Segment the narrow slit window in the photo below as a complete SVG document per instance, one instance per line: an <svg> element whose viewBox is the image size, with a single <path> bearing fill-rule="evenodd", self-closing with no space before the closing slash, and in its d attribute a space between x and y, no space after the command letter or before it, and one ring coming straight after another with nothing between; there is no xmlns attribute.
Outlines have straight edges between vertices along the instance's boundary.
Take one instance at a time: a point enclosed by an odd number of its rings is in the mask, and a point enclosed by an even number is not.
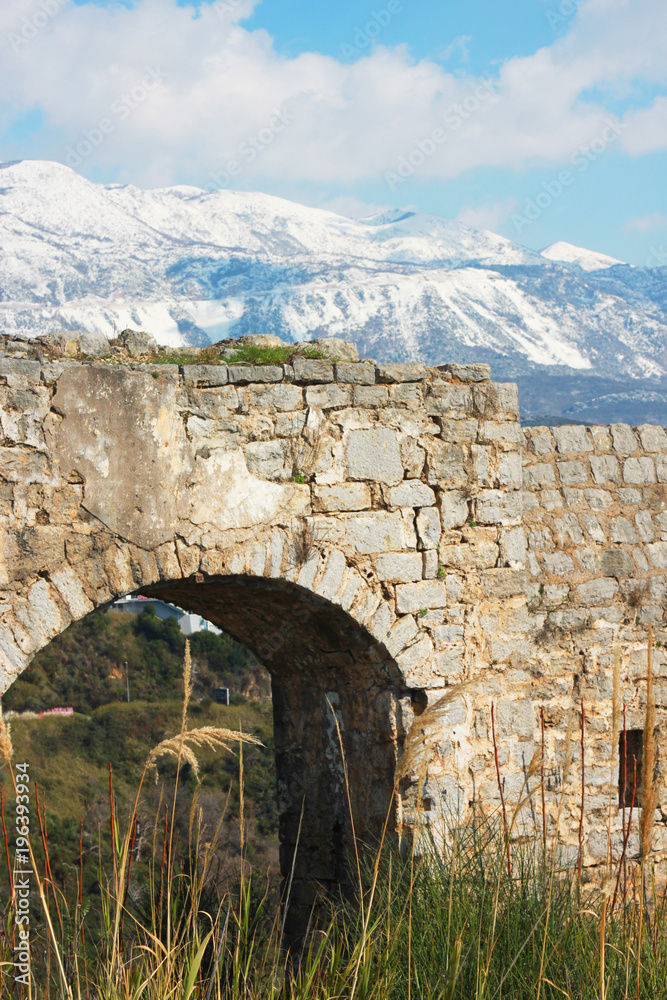
<svg viewBox="0 0 667 1000"><path fill-rule="evenodd" d="M631 806L634 792L634 808L641 808L643 741L643 730L639 729L621 731L619 739L619 808ZM636 784L635 781L635 759L636 761Z"/></svg>

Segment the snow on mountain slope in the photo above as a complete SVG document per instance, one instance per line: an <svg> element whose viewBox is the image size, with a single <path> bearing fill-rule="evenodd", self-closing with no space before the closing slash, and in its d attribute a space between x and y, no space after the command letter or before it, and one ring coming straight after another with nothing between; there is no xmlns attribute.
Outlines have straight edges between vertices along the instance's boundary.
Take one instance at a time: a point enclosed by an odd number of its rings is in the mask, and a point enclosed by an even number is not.
<svg viewBox="0 0 667 1000"><path fill-rule="evenodd" d="M559 242L538 254L491 232L481 232L437 216L396 210L372 218L354 220L263 194L228 191L209 193L185 186L146 191L134 187L91 183L61 164L36 161L0 163L0 331L30 336L61 328L83 328L111 335L127 326L148 329L164 344L200 343L250 332L273 332L290 341L331 334L358 341L362 354L388 359L489 360L498 376L540 378L549 370L638 383L667 378L667 301L664 274L624 265L610 257Z"/></svg>
<svg viewBox="0 0 667 1000"><path fill-rule="evenodd" d="M563 241L559 241L547 247L540 252L544 258L554 261L576 264L586 271L596 271L625 263L610 256L573 245Z"/></svg>

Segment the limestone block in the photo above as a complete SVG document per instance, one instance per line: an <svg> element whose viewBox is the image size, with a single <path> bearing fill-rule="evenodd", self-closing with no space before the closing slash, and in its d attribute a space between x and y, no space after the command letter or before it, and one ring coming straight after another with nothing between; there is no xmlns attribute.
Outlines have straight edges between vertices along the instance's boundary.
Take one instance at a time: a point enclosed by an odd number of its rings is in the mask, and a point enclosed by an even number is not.
<svg viewBox="0 0 667 1000"><path fill-rule="evenodd" d="M371 513L351 514L346 516L345 527L345 536L350 544L359 552L363 554L375 554L385 552L399 551L407 547L405 525L400 514L379 511Z"/></svg>
<svg viewBox="0 0 667 1000"><path fill-rule="evenodd" d="M539 457L543 457L554 452L555 448L554 441L549 428L545 427L534 427L527 428L525 432L532 447L532 451Z"/></svg>
<svg viewBox="0 0 667 1000"><path fill-rule="evenodd" d="M448 363L446 364L437 366L439 370L450 373L453 378L461 382L469 382L473 383L491 380L491 370L490 365L481 363Z"/></svg>
<svg viewBox="0 0 667 1000"><path fill-rule="evenodd" d="M414 410L418 410L422 408L423 404L423 391L421 386L416 384L399 384L388 386L389 404L398 408L404 408Z"/></svg>
<svg viewBox="0 0 667 1000"><path fill-rule="evenodd" d="M502 565L517 569L522 569L525 567L526 555L526 539L524 527L506 528L502 529L500 535L500 556Z"/></svg>
<svg viewBox="0 0 667 1000"><path fill-rule="evenodd" d="M422 552L423 564L423 579L434 579L438 578L439 572L439 565L438 552L434 549L429 549Z"/></svg>
<svg viewBox="0 0 667 1000"><path fill-rule="evenodd" d="M329 553L321 579L314 589L317 594L328 600L333 600L336 594L341 587L345 578L346 562L345 556L340 550L334 549Z"/></svg>
<svg viewBox="0 0 667 1000"><path fill-rule="evenodd" d="M3 478L7 481L26 485L33 483L51 484L54 480L48 455L43 453L18 447L0 447L0 466Z"/></svg>
<svg viewBox="0 0 667 1000"><path fill-rule="evenodd" d="M423 566L422 555L418 552L393 552L378 555L375 561L379 580L396 583L404 583L422 580Z"/></svg>
<svg viewBox="0 0 667 1000"><path fill-rule="evenodd" d="M77 574L71 566L65 564L61 569L50 574L50 579L65 602L73 619L77 620L94 610L94 606L85 593Z"/></svg>
<svg viewBox="0 0 667 1000"><path fill-rule="evenodd" d="M550 512L563 507L563 499L559 490L542 490L540 494L540 503L543 510Z"/></svg>
<svg viewBox="0 0 667 1000"><path fill-rule="evenodd" d="M4 562L11 579L27 580L36 576L42 571L54 570L65 558L64 534L61 528L48 525L37 525L19 530L11 528L4 532L4 554L0 553L0 561Z"/></svg>
<svg viewBox="0 0 667 1000"><path fill-rule="evenodd" d="M183 380L186 385L191 384L198 387L211 387L225 385L229 382L227 365L184 365L182 372Z"/></svg>
<svg viewBox="0 0 667 1000"><path fill-rule="evenodd" d="M589 428L594 443L595 449L599 452L605 452L611 450L612 446L612 441L609 429L610 428L603 426L596 425Z"/></svg>
<svg viewBox="0 0 667 1000"><path fill-rule="evenodd" d="M369 386L361 385L354 385L353 390L353 405L364 407L380 407L386 405L388 401L388 390L386 386L380 385Z"/></svg>
<svg viewBox="0 0 667 1000"><path fill-rule="evenodd" d="M505 525L520 524L523 513L521 499L521 494L517 491L482 490L474 502L475 518L480 524L500 524Z"/></svg>
<svg viewBox="0 0 667 1000"><path fill-rule="evenodd" d="M609 549L602 553L600 563L601 571L605 577L614 577L618 578L631 576L633 571L632 560L626 551L622 549Z"/></svg>
<svg viewBox="0 0 667 1000"><path fill-rule="evenodd" d="M610 493L604 490L586 489L584 491L584 495L592 510L603 510L610 506L612 502L612 497Z"/></svg>
<svg viewBox="0 0 667 1000"><path fill-rule="evenodd" d="M449 529L461 526L465 523L468 518L469 512L467 496L463 493L455 490L453 491L444 491L440 493L439 502L441 521L443 529ZM667 534L667 519L666 521L665 530Z"/></svg>
<svg viewBox="0 0 667 1000"><path fill-rule="evenodd" d="M584 536L578 521L577 516L573 513L567 512L555 521L556 530L562 543L569 539L576 545L581 545L584 541Z"/></svg>
<svg viewBox="0 0 667 1000"><path fill-rule="evenodd" d="M591 575L598 575L598 562L596 552L590 549L581 547L576 550L576 556L584 570Z"/></svg>
<svg viewBox="0 0 667 1000"><path fill-rule="evenodd" d="M667 455L655 455L655 463L658 482L663 483L667 482Z"/></svg>
<svg viewBox="0 0 667 1000"><path fill-rule="evenodd" d="M560 576L566 576L574 571L574 564L572 558L562 551L557 551L553 553L544 553L543 559L545 570L549 573Z"/></svg>
<svg viewBox="0 0 667 1000"><path fill-rule="evenodd" d="M621 482L621 477L619 464L616 458L610 455L604 455L602 456L590 456L590 462L595 482L599 485L604 485L611 482L616 483Z"/></svg>
<svg viewBox="0 0 667 1000"><path fill-rule="evenodd" d="M667 435L662 427L657 425L643 424L637 428L643 449L647 452L662 453L667 453Z"/></svg>
<svg viewBox="0 0 667 1000"><path fill-rule="evenodd" d="M621 423L613 423L610 427L613 443L614 450L621 454L632 454L638 449L639 443L632 429L629 425Z"/></svg>
<svg viewBox="0 0 667 1000"><path fill-rule="evenodd" d="M314 486L313 491L313 502L314 510L322 512L337 511L357 511L371 508L371 493L370 488L366 483L356 482L330 486Z"/></svg>
<svg viewBox="0 0 667 1000"><path fill-rule="evenodd" d="M433 656L433 644L429 636L424 635L396 657L396 661L407 686L414 687L430 687L435 686L435 680L433 676L432 660Z"/></svg>
<svg viewBox="0 0 667 1000"><path fill-rule="evenodd" d="M428 482L433 485L441 485L445 487L456 487L466 484L468 479L464 464L465 458L463 446L451 444L438 440L433 440L428 442L426 446L427 456L427 474Z"/></svg>
<svg viewBox="0 0 667 1000"><path fill-rule="evenodd" d="M474 477L479 485L488 487L493 485L490 476L490 465L491 449L487 447L476 445L471 445L471 451Z"/></svg>
<svg viewBox="0 0 667 1000"><path fill-rule="evenodd" d="M526 585L525 571L507 568L494 568L481 571L481 585L484 596L490 598L505 599L525 593Z"/></svg>
<svg viewBox="0 0 667 1000"><path fill-rule="evenodd" d="M495 567L498 561L499 549L498 544L489 540L479 539L466 544L440 545L440 561L445 567L465 570L472 569L481 569Z"/></svg>
<svg viewBox="0 0 667 1000"><path fill-rule="evenodd" d="M406 614L415 613L423 609L432 609L443 608L447 606L447 597L445 583L439 580L430 580L417 583L410 583L397 586L396 599L397 610L399 614Z"/></svg>
<svg viewBox="0 0 667 1000"><path fill-rule="evenodd" d="M330 409L341 409L351 406L353 397L351 386L334 384L330 385L324 384L323 385L309 386L306 389L306 402L309 407L318 407L323 410Z"/></svg>
<svg viewBox="0 0 667 1000"><path fill-rule="evenodd" d="M657 569L667 569L667 541L661 541L646 545L646 549L653 566Z"/></svg>
<svg viewBox="0 0 667 1000"><path fill-rule="evenodd" d="M282 366L276 365L241 365L230 365L228 368L228 379L231 384L265 383L269 382L274 383L283 381L283 370Z"/></svg>
<svg viewBox="0 0 667 1000"><path fill-rule="evenodd" d="M500 445L513 445L520 446L525 443L525 434L519 422L499 422L486 420L482 423L479 434L480 440L490 441Z"/></svg>
<svg viewBox="0 0 667 1000"><path fill-rule="evenodd" d="M361 385L375 385L375 369L374 365L367 363L351 363L339 362L334 365L335 381L343 383L347 383Z"/></svg>
<svg viewBox="0 0 667 1000"><path fill-rule="evenodd" d="M653 460L648 457L644 456L642 457L632 457L627 459L624 463L624 480L626 483L647 484L656 482L656 475Z"/></svg>
<svg viewBox="0 0 667 1000"><path fill-rule="evenodd" d="M581 520L587 533L588 533L592 540L603 544L606 540L605 534L597 518L592 514L581 514Z"/></svg>
<svg viewBox="0 0 667 1000"><path fill-rule="evenodd" d="M522 484L522 476L521 457L518 452L510 452L500 456L498 464L498 481L500 485L520 487Z"/></svg>
<svg viewBox="0 0 667 1000"><path fill-rule="evenodd" d="M528 699L501 699L498 703L495 714L498 736L503 737L517 736L521 739L531 739L534 735L536 724L536 717L533 703Z"/></svg>
<svg viewBox="0 0 667 1000"><path fill-rule="evenodd" d="M552 432L555 439L558 451L562 454L578 454L593 451L593 445L585 427L573 425L553 426Z"/></svg>
<svg viewBox="0 0 667 1000"><path fill-rule="evenodd" d="M519 409L518 390L516 384L510 383L502 383L488 382L473 386L473 405L480 414L488 419L498 416L503 417L513 415L518 419Z"/></svg>
<svg viewBox="0 0 667 1000"><path fill-rule="evenodd" d="M442 440L451 443L468 443L476 441L478 435L479 423L475 418L463 419L457 419L446 417L437 418L440 428L440 436Z"/></svg>
<svg viewBox="0 0 667 1000"><path fill-rule="evenodd" d="M346 458L349 478L356 480L368 480L389 485L396 485L403 480L403 466L396 432L385 428L380 427L370 430L354 430L350 432L346 447Z"/></svg>
<svg viewBox="0 0 667 1000"><path fill-rule="evenodd" d="M425 465L426 453L424 449L415 438L404 436L400 443L400 453L405 472L408 478L413 479L418 479L422 474Z"/></svg>
<svg viewBox="0 0 667 1000"><path fill-rule="evenodd" d="M540 528L529 532L528 537L528 543L530 548L534 550L547 550L552 551L555 547L551 531L547 528Z"/></svg>
<svg viewBox="0 0 667 1000"><path fill-rule="evenodd" d="M534 511L539 509L539 501L535 494L524 490L521 495L522 501L522 508L524 512Z"/></svg>
<svg viewBox="0 0 667 1000"><path fill-rule="evenodd" d="M421 362L403 363L384 363L380 362L375 364L375 378L378 383L397 383L423 381L428 375L425 365Z"/></svg>
<svg viewBox="0 0 667 1000"><path fill-rule="evenodd" d="M269 412L286 413L303 409L304 405L302 387L286 383L276 384L249 385L238 389L237 394L239 407L242 413L254 413L260 410L268 410Z"/></svg>
<svg viewBox="0 0 667 1000"><path fill-rule="evenodd" d="M464 636L464 629L462 625L447 624L435 628L433 631L433 638L436 644L454 644L463 642Z"/></svg>
<svg viewBox="0 0 667 1000"><path fill-rule="evenodd" d="M523 472L523 482L526 487L531 488L542 486L555 485L555 471L553 465L546 463L538 463L534 465L524 467Z"/></svg>
<svg viewBox="0 0 667 1000"><path fill-rule="evenodd" d="M616 517L611 524L611 529L612 541L618 543L636 544L640 541L637 531L633 522L623 517Z"/></svg>
<svg viewBox="0 0 667 1000"><path fill-rule="evenodd" d="M420 511L416 519L416 525L419 541L421 548L427 550L432 549L436 549L439 543L441 534L441 525L439 513L435 507L424 507Z"/></svg>
<svg viewBox="0 0 667 1000"><path fill-rule="evenodd" d="M426 399L426 410L429 415L448 415L462 419L471 414L473 409L473 398L472 389L465 385L452 385L441 383L434 383L427 386Z"/></svg>
<svg viewBox="0 0 667 1000"><path fill-rule="evenodd" d="M405 480L398 486L392 487L389 491L389 502L391 506L420 507L429 507L434 505L436 501L435 493L431 488L420 480L415 479L411 480Z"/></svg>
<svg viewBox="0 0 667 1000"><path fill-rule="evenodd" d="M332 361L305 358L305 357L298 355L292 361L295 382L311 384L316 383L329 383L334 381L334 367Z"/></svg>
<svg viewBox="0 0 667 1000"><path fill-rule="evenodd" d="M28 633L31 647L29 651L33 652L45 645L51 639L69 625L71 620L70 616L62 611L58 603L56 590L44 579L40 579L28 589L26 602L19 604L16 613L17 620L24 626Z"/></svg>
<svg viewBox="0 0 667 1000"><path fill-rule="evenodd" d="M650 510L644 510L639 512L635 516L635 521L642 541L646 543L655 541L655 529Z"/></svg>
<svg viewBox="0 0 667 1000"><path fill-rule="evenodd" d="M569 486L582 483L588 482L588 473L586 467L583 462L577 461L567 461L563 462L559 461L557 464L561 481L563 485Z"/></svg>
<svg viewBox="0 0 667 1000"><path fill-rule="evenodd" d="M631 506L643 503L642 502L642 495L640 491L632 488L624 487L619 487L616 491L616 498L620 504Z"/></svg>
<svg viewBox="0 0 667 1000"><path fill-rule="evenodd" d="M409 614L404 617L397 620L390 629L388 637L385 640L385 645L390 655L394 656L411 643L420 631L412 614Z"/></svg>
<svg viewBox="0 0 667 1000"><path fill-rule="evenodd" d="M575 594L575 599L579 602L588 605L602 604L613 599L617 593L619 588L616 579L605 578L590 581L577 587Z"/></svg>
<svg viewBox="0 0 667 1000"><path fill-rule="evenodd" d="M291 478L292 472L285 440L277 440L259 441L251 442L246 445L244 451L249 472L261 479L286 479Z"/></svg>
<svg viewBox="0 0 667 1000"><path fill-rule="evenodd" d="M275 434L279 437L299 437L304 429L306 422L306 411L297 411L288 413L278 413L276 417L275 426Z"/></svg>

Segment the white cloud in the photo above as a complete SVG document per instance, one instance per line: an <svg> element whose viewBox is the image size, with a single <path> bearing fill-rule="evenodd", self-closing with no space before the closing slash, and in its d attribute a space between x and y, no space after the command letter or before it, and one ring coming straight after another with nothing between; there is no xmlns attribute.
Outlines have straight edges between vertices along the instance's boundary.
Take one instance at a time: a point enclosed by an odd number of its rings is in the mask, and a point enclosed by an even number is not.
<svg viewBox="0 0 667 1000"><path fill-rule="evenodd" d="M663 145L663 97L643 108L637 96L645 84L653 88L667 83L667 7L663 0L583 0L564 37L530 56L510 59L498 71L493 94L471 111L478 80L456 76L429 60L413 61L405 48L376 48L372 54L348 65L314 52L287 59L278 55L266 31L245 29L243 22L257 0L224 0L202 5L198 14L173 0L138 0L133 8L75 5L69 0L4 0L0 6L0 120L38 109L45 120L38 156L64 161L66 147L88 142L82 130L98 130L105 119L110 128L77 168L86 173L93 165L141 184L171 183L180 179L253 188L269 181L350 184L391 171L438 127L446 136L418 170L419 177L449 179L476 167L522 168L563 163L576 148L598 136L609 113L606 101L633 92L638 107L627 116L629 127L620 141L633 156ZM44 6L61 7L22 45L23 18L33 18ZM151 69L164 82L148 91L143 82Z"/></svg>
<svg viewBox="0 0 667 1000"><path fill-rule="evenodd" d="M519 204L517 198L509 197L495 202L490 199L485 199L481 202L476 204L463 206L457 215L457 221L476 229L489 230L495 233L508 220L510 216L517 208Z"/></svg>
<svg viewBox="0 0 667 1000"><path fill-rule="evenodd" d="M626 230L631 231L636 231L644 233L659 230L667 231L667 215L660 212L655 212L639 217L635 217L628 220L625 225Z"/></svg>

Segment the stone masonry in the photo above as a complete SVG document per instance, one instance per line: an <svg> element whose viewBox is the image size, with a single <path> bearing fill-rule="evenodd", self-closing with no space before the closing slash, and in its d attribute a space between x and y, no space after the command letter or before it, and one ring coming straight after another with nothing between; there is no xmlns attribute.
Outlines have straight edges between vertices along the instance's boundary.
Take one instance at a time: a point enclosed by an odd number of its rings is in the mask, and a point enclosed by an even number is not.
<svg viewBox="0 0 667 1000"><path fill-rule="evenodd" d="M389 809L394 827L411 825L416 808L438 837L446 814L467 817L473 804L490 812L500 803L490 725L493 701L504 795L510 805L529 792L516 835L536 821L540 791L529 766L541 744L541 711L545 719L547 810L550 837L562 791L561 843L576 856L581 792L579 737L581 703L586 710L584 862L590 869L605 862L610 798L614 854L621 852L617 757L611 744L611 682L614 651L620 650L628 728L642 729L645 706L648 621L656 628L655 666L661 760L665 758L667 683L663 623L667 585L667 436L659 426L521 428L516 386L491 382L488 366L357 363L296 358L288 365L175 365L0 359L0 691L8 687L36 652L73 621L131 591L160 596L210 619L253 650L273 676L282 869L289 871L301 823L294 892L295 912L343 881L351 834L340 743L344 746L356 834L371 839L379 834ZM424 786L405 780L394 799L395 771L405 736L412 725L422 729ZM653 848L666 850L667 792L662 766ZM435 724L426 709L461 683ZM574 762L563 789L568 725Z"/></svg>

